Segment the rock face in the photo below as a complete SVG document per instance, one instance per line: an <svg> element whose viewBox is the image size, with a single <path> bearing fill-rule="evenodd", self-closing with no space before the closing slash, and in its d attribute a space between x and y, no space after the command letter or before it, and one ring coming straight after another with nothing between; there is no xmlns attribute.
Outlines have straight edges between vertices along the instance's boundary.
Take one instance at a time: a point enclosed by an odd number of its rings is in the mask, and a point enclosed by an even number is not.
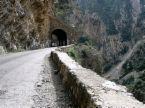
<svg viewBox="0 0 145 108"><path fill-rule="evenodd" d="M52 0L1 0L0 3L0 36L1 36L0 40L0 44L2 44L8 51L12 51L16 49L33 49L39 47L43 46L42 45L41 43L44 43L45 45L46 40L45 38L47 37L49 30L49 22L48 15L53 15L53 11L52 9L53 7Z"/></svg>
<svg viewBox="0 0 145 108"><path fill-rule="evenodd" d="M62 0L58 0L60 4L60 6L56 5L57 11L60 10L61 14L57 12L56 12L59 17L59 18L63 18L67 22L75 27L80 31L81 31L83 36L84 35L88 36L95 42L98 49L102 51L106 60L107 66L111 64L112 65L117 63L122 60L122 55L123 55L134 45L137 40L142 39L142 36L145 34L144 29L145 28L144 21L144 16L145 6L144 8L145 1L143 0L90 0L74 0L66 1L64 4L64 0L62 3ZM64 11L68 13L67 14L63 13L62 10L66 10ZM68 5L66 8L66 4Z"/></svg>
<svg viewBox="0 0 145 108"><path fill-rule="evenodd" d="M134 48L138 42L138 41L143 40L145 33L145 0L72 0L66 1L58 0L60 4L61 5L54 5L57 9L57 11L60 10L60 13L56 11L56 15L60 18L65 20L68 24L72 25L77 28L77 30L81 31L82 33L81 37L85 36L91 38L89 39L95 43L95 45L94 46L101 55L103 59L101 60L105 63L101 65L105 67L103 67L103 72L108 74L112 69L112 66L119 63L124 63L120 65L119 66L119 70L116 65L116 69L114 73L118 71L122 72L116 75L115 74L111 74L115 79L113 80L117 80L120 84L124 84L128 87L130 91L132 91L136 98L137 98L145 103L145 87L144 89L145 83L144 75L145 71L145 65L144 67L145 62L144 57L145 53L144 48L144 41L141 46L139 46L134 51ZM98 60L89 53L89 60ZM94 65L92 61L89 67L89 68L93 69ZM83 57L82 60L87 61L87 59ZM84 49L79 47L78 51ZM129 54L131 54L131 57L126 57ZM62 12L65 10L67 14ZM127 62L123 59L127 58ZM89 62L87 62L88 66ZM122 66L123 64L123 68L122 70Z"/></svg>

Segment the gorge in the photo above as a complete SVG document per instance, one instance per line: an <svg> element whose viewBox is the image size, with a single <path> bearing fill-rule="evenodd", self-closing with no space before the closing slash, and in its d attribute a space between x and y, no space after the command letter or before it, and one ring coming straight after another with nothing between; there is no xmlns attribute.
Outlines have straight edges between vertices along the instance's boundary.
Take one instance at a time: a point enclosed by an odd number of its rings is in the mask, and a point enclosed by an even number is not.
<svg viewBox="0 0 145 108"><path fill-rule="evenodd" d="M66 50L65 50L68 54L80 64L84 67L91 69L101 76L106 78L119 84L127 86L129 92L133 93L136 98L144 103L145 103L145 41L145 0L1 0L0 3L0 54L30 50L69 45L70 44L75 44Z"/></svg>

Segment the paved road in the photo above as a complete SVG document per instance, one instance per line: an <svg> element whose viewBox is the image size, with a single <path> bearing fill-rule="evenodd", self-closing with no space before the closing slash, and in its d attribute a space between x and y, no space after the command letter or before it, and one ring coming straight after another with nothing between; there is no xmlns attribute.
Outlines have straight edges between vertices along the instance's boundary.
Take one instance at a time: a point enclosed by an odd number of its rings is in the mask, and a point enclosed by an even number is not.
<svg viewBox="0 0 145 108"><path fill-rule="evenodd" d="M61 83L55 83L58 82L58 78L54 80L54 79L56 75L51 73L53 72L51 71L55 71L53 67L52 69L48 60L48 56L49 56L51 51L55 49L54 48L50 48L48 49L44 49L32 51L22 52L13 54L1 55L0 58L0 108L61 108L61 104L60 106L58 100L59 98L60 102L61 103L66 107L62 107L62 108L69 107L64 103L60 101L62 101L64 101L65 97L64 90ZM57 85L61 86L56 91L57 87ZM59 92L60 96L59 95L57 95ZM63 98L60 100L60 97Z"/></svg>

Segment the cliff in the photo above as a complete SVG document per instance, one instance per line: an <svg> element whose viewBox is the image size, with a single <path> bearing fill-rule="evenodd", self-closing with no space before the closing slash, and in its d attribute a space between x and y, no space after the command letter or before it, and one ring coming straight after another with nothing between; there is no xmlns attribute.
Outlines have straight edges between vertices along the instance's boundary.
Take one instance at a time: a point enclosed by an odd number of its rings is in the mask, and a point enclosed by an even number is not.
<svg viewBox="0 0 145 108"><path fill-rule="evenodd" d="M5 50L10 51L28 49L32 49L39 48L44 46L46 42L46 38L48 34L49 30L49 19L48 15L53 15L53 4L52 0L1 0L0 3L0 37L1 35L0 41L0 45L4 47Z"/></svg>
<svg viewBox="0 0 145 108"><path fill-rule="evenodd" d="M55 5L56 9L55 14L58 18L62 19L82 33L78 38L78 45L68 50L69 55L71 56L82 65L87 68L91 69L102 75L110 73L111 72L112 77L116 79L110 79L116 81L121 84L126 85L131 92L135 95L135 97L144 102L145 98L144 99L145 94L144 83L144 73L145 68L144 63L145 65L144 54L145 56L144 47L144 43L140 43L143 44L134 48L138 42L144 38L145 32L145 0L72 0L68 1L58 0L58 3ZM85 44L86 45L82 45L82 43ZM121 71L118 73L116 72ZM111 70L116 70L114 71Z"/></svg>
<svg viewBox="0 0 145 108"><path fill-rule="evenodd" d="M143 0L72 0L68 1L58 0L60 2L59 3L55 5L56 9L55 13L58 18L65 20L67 23L76 28L77 28L78 31L82 32L82 34L79 38L85 36L89 37L90 39L94 41L96 48L100 51L101 51L106 61L105 68L109 67L107 66L116 64L122 60L122 56L130 49L131 49L136 42L136 41L140 40L145 33L144 32L144 13L145 9L144 7L145 1Z"/></svg>

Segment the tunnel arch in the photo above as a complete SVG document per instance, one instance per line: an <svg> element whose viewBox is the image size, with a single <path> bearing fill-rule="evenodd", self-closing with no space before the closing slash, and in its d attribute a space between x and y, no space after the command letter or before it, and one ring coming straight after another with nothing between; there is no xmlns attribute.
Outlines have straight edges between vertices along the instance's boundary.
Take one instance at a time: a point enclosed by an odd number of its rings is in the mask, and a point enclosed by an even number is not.
<svg viewBox="0 0 145 108"><path fill-rule="evenodd" d="M51 36L51 44L52 48L54 46L66 46L67 44L67 33L62 29L56 29L52 31Z"/></svg>

